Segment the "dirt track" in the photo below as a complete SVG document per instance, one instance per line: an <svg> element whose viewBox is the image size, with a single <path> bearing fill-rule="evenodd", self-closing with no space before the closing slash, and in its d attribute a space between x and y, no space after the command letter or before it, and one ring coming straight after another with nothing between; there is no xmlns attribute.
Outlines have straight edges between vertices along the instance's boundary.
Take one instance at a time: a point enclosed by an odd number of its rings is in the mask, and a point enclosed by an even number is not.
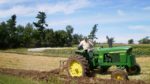
<svg viewBox="0 0 150 84"><path fill-rule="evenodd" d="M50 71L40 71L28 70L16 69L0 68L0 73L5 74L11 75L15 76L24 77L30 78L29 77L35 80L41 80L48 81L52 78L55 77L62 82L60 83L63 84L67 84L65 83L69 84L73 81L77 83L78 84L146 84L143 81L139 80L122 81L117 81L109 79L102 79L93 77L87 78L89 77L77 78L71 78L65 75L59 75L59 70L57 69ZM56 81L50 81L55 83L57 81L55 80Z"/></svg>

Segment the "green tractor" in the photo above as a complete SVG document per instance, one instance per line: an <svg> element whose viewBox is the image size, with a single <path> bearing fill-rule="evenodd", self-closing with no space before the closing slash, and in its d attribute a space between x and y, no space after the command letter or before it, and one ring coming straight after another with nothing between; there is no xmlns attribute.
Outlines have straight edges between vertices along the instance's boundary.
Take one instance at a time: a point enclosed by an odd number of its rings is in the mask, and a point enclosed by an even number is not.
<svg viewBox="0 0 150 84"><path fill-rule="evenodd" d="M69 57L68 61L67 62L67 71L69 75L69 76L73 77L77 77L90 76L90 75L94 70L98 70L102 73L108 72L106 71L112 66L116 66L117 68L116 70L111 73L111 78L116 80L128 80L128 74L130 75L139 74L141 70L139 65L136 62L135 57L136 56L132 55L132 47L128 46L124 46L126 47L121 47L103 48L95 48L91 51L80 50L76 50L76 55L74 56ZM124 71L126 68L126 72Z"/></svg>

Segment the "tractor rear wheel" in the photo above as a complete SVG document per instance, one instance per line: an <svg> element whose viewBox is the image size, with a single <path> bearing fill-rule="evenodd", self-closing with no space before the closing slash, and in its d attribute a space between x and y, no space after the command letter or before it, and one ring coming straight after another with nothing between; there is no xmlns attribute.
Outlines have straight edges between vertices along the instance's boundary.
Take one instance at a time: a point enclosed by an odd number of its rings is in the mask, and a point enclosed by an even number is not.
<svg viewBox="0 0 150 84"><path fill-rule="evenodd" d="M129 80L128 77L127 73L122 70L118 69L118 70L113 71L111 75L111 79L116 80Z"/></svg>
<svg viewBox="0 0 150 84"><path fill-rule="evenodd" d="M71 58L70 56L67 62L67 71L69 76L72 77L82 77L87 76L87 75L89 72L89 68L88 61L84 58L86 57L80 56L72 56Z"/></svg>
<svg viewBox="0 0 150 84"><path fill-rule="evenodd" d="M131 67L127 67L126 70L127 71L129 75L139 74L141 72L141 68L140 68L139 64L135 64L135 65Z"/></svg>

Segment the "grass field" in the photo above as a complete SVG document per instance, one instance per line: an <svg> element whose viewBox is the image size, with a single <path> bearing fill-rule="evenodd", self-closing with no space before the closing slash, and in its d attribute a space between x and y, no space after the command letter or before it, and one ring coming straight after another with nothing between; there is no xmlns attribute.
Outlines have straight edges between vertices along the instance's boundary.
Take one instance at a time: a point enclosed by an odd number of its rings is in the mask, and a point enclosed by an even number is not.
<svg viewBox="0 0 150 84"><path fill-rule="evenodd" d="M28 55L24 55L9 53L0 53L0 68L11 68L18 69L33 70L47 71L52 70L59 67L59 60L65 60L68 58L54 57L48 57L36 56ZM140 75L129 76L130 79L135 79L139 80L138 79L146 81L146 82L150 82L150 64L149 66L150 62L150 57L139 57L138 56L137 61L141 66L142 70ZM104 75L98 74L95 76L102 78L110 79L110 75Z"/></svg>
<svg viewBox="0 0 150 84"><path fill-rule="evenodd" d="M38 52L29 52L26 48L10 49L4 50L0 50L0 68L6 68L19 69L32 70L45 71L49 71L55 69L59 67L59 62L60 60L64 60L68 59L66 57L73 55L76 48L77 47L72 47L72 48L54 49L50 49ZM116 46L132 46L133 48L133 54L135 54L137 58L137 61L140 65L142 70L140 75L137 75L129 76L130 79L134 79L138 80L138 79L146 81L148 83L150 83L150 60L150 46L149 44L145 45L131 45L117 44L113 45ZM16 77L2 74L0 74L0 84L12 84L13 81L13 84L45 84L45 82L43 81L37 81L26 78L23 79L23 78ZM108 74L103 75L101 74L97 74L96 77L106 79L110 79L110 75ZM110 71L114 69L114 67L112 67L109 69ZM104 47L107 47L106 43L105 45L104 43ZM8 81L5 83L3 82ZM50 82L49 84L51 84Z"/></svg>
<svg viewBox="0 0 150 84"><path fill-rule="evenodd" d="M74 51L78 48L74 47L67 47L63 48L52 48L47 50L35 52L31 51L27 51L29 50L27 48L23 48L13 49L0 50L0 52L11 53L15 53L19 54L30 55L35 56L33 55L37 56L41 56L56 57L68 57L74 54ZM132 46L133 48L133 53L135 56L139 56L139 57L141 56L146 56L144 57L149 56L150 56L150 44L130 44L132 45L126 44L114 44L114 46ZM104 48L109 46L106 44L101 44L105 47ZM97 47L99 47L98 44Z"/></svg>
<svg viewBox="0 0 150 84"><path fill-rule="evenodd" d="M14 76L8 75L0 74L0 84L48 84L44 81L37 81L27 78L21 78Z"/></svg>
<svg viewBox="0 0 150 84"><path fill-rule="evenodd" d="M48 71L59 67L59 62L60 60L64 60L67 58L55 57L44 57L40 56L24 55L19 54L7 53L0 53L0 67L3 68L9 68L20 69L33 70L44 71Z"/></svg>

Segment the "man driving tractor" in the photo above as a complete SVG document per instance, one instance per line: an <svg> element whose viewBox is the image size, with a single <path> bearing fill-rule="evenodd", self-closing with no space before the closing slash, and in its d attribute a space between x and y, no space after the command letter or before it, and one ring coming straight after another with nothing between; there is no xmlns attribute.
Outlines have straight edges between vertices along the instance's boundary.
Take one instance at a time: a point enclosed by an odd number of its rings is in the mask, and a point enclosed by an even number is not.
<svg viewBox="0 0 150 84"><path fill-rule="evenodd" d="M91 51L94 45L93 45L92 41L91 41L86 37L85 36L84 40L81 41L78 47L78 49L82 49L81 48L84 50L89 52L90 51Z"/></svg>

